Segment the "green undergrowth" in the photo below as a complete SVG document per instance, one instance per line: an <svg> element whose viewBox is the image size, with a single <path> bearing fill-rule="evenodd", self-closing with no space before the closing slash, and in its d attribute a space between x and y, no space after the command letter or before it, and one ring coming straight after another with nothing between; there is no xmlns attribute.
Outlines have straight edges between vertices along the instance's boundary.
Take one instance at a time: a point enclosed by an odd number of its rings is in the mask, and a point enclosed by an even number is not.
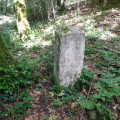
<svg viewBox="0 0 120 120"><path fill-rule="evenodd" d="M75 83L74 87L68 86L70 87L61 87L60 90L55 84L51 89L50 87L51 92L49 92L50 96L54 99L54 97L56 98L53 102L53 104L56 108L56 106L58 107L59 105L59 108L62 103L64 104L69 102L70 101L75 101L79 98L80 92L83 88L89 88L90 86L90 82L94 80L94 78L92 72L90 72L86 69L84 68L82 71L81 77L77 79L76 83ZM59 90L58 92L58 88ZM62 102L63 101L65 102Z"/></svg>
<svg viewBox="0 0 120 120"><path fill-rule="evenodd" d="M0 68L0 75L1 73L0 82L0 107L1 105L3 109L0 109L0 118L2 119L6 119L6 117L10 117L10 115L12 119L17 119L17 120L21 119L22 115L24 115L31 106L33 104L29 101L33 98L32 97L28 95L30 89L33 84L35 84L38 79L37 71L35 74L34 72L39 68L32 68L27 62L27 60L23 59L21 59L16 66L9 66L8 68L4 69L1 67ZM13 106L9 106L10 103Z"/></svg>
<svg viewBox="0 0 120 120"><path fill-rule="evenodd" d="M0 119L4 119L9 118L18 120L23 118L22 117L22 116L30 112L30 107L31 109L32 101L31 103L32 98L29 94L30 89L31 89L36 83L39 88L41 84L42 85L39 78L40 74L40 73L46 76L42 81L47 82L48 78L47 76L51 74L53 70L53 47L48 45L42 45L43 39L46 41L53 41L53 37L52 33L49 33L45 35L40 33L39 29L43 28L43 30L46 26L46 24L40 23L33 27L36 39L38 39L37 42L34 39L30 44L29 42L23 43L20 39L18 34L15 29L8 29L2 32L2 34L6 42L8 47L15 56L15 58L18 62L18 64L14 66L10 66L6 69L4 69L0 67L0 84L0 107L1 105L0 112ZM41 66L44 67L42 71L39 70ZM42 88L40 88L41 92L45 90ZM44 43L47 44L47 43L48 42Z"/></svg>
<svg viewBox="0 0 120 120"><path fill-rule="evenodd" d="M119 100L120 92L119 82L120 80L120 74L111 73L106 71L103 71L98 73L98 75L101 75L101 77L99 81L95 83L95 88L93 88L99 90L93 93L95 94L91 93L89 94L89 98L88 98L85 96L79 97L81 98L76 101L78 101L80 105L89 110L93 110L96 109L98 114L98 118L101 120L105 119L106 120L108 119L113 120L111 119L115 118L112 113L111 110L112 106L113 105L109 103L112 102L114 98L118 100L117 101Z"/></svg>
<svg viewBox="0 0 120 120"><path fill-rule="evenodd" d="M37 83L39 80L39 76L40 72L38 71L39 63L39 58L32 59L31 60L29 52L30 53L28 48L24 47L23 42L19 40L18 33L14 30L7 30L3 32L2 31L3 36L6 41L8 47L12 52L15 56L16 61L17 59L17 64L13 66L10 66L9 64L8 68L4 69L5 68L0 67L0 105L1 106L0 111L0 119L5 119L9 118L19 120L23 117L22 116L29 112L30 107L31 109L32 101L31 103L32 98L29 94L29 92L33 85Z"/></svg>
<svg viewBox="0 0 120 120"><path fill-rule="evenodd" d="M120 66L119 62L120 55L116 52L114 52L115 48L114 43L115 45L115 42L119 43L119 39L117 38L113 38L109 41L104 42L106 41L99 39L99 37L87 37L85 50L86 60L89 61L89 64L94 64L95 67L100 71L102 72L97 72L97 76L99 80L92 83L92 89L95 89L96 91L88 93L89 97L84 96L80 97L81 98L77 100L81 106L82 106L89 111L94 110L98 111L97 112L97 118L100 120L106 120L110 119L111 120L115 119L114 114L113 116L111 108L113 107L112 101L116 100L116 104L118 104L119 99L120 95L120 73ZM92 119L90 115L88 113L88 118L91 119ZM118 108L120 107L118 106L117 106ZM82 75L81 76L82 78ZM90 82L89 83L90 85Z"/></svg>
<svg viewBox="0 0 120 120"><path fill-rule="evenodd" d="M57 109L61 108L61 106L68 105L68 113L71 120L74 118L74 111L70 107L71 102L75 102L76 101L84 108L86 113L89 120L93 119L89 113L94 110L96 111L97 117L98 120L113 120L114 116L112 112L113 103L117 105L116 109L120 110L119 102L120 96L120 48L119 50L120 38L118 37L113 37L108 40L106 35L104 40L101 36L107 34L107 24L104 28L102 32L100 28L95 26L99 24L92 19L98 15L92 17L92 12L89 17L89 18L85 15L79 17L80 22L85 22L86 25L82 28L85 30L86 35L85 58L85 62L89 66L93 66L89 69L83 68L81 76L77 80L74 87L67 87L58 89L59 86L56 86L56 83L53 83L54 81L52 76L53 72L53 64L54 56L53 52L54 46L53 48L54 38L54 29L61 25L61 18L55 22L56 26L52 24L48 23L39 22L32 26L33 32L36 39L32 41L32 46L30 42L24 43L20 41L19 36L15 29L7 30L2 33L10 50L12 51L15 56L15 58L19 61L17 66L10 66L6 69L0 68L0 73L4 73L0 77L0 105L4 109L0 109L0 119L4 119L9 116L14 120L15 119L17 120L22 119L22 116L30 112L30 108L32 104L32 97L28 95L31 88L36 85L36 89L41 93L45 92L44 84L48 83L50 80L50 85L48 89L50 97L46 98L51 100L53 106ZM40 72L44 77L42 82L37 78L41 77ZM58 119L53 114L50 119ZM86 94L82 95L83 90L86 90ZM6 104L12 104L12 107ZM66 31L69 29L65 29L65 33ZM93 77L97 75L97 78ZM100 14L99 12L95 14ZM104 14L104 12L101 13Z"/></svg>

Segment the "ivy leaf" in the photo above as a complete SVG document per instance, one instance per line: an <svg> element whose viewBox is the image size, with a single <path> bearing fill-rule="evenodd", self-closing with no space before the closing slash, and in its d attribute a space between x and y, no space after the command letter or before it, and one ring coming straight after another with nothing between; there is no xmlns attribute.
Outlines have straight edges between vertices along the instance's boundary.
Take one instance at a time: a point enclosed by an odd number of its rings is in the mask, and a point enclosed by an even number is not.
<svg viewBox="0 0 120 120"><path fill-rule="evenodd" d="M100 99L101 96L96 94L92 95L93 98Z"/></svg>
<svg viewBox="0 0 120 120"><path fill-rule="evenodd" d="M36 75L34 76L38 77L40 74L40 72L38 72L34 74Z"/></svg>
<svg viewBox="0 0 120 120"><path fill-rule="evenodd" d="M1 66L0 69L0 70L4 70Z"/></svg>
<svg viewBox="0 0 120 120"><path fill-rule="evenodd" d="M101 86L97 83L95 83L95 88L100 88Z"/></svg>
<svg viewBox="0 0 120 120"><path fill-rule="evenodd" d="M33 98L30 96L26 97L23 98L24 102L28 102Z"/></svg>
<svg viewBox="0 0 120 120"><path fill-rule="evenodd" d="M15 110L18 110L19 108L23 108L23 103L19 102L20 103L16 103L15 106Z"/></svg>
<svg viewBox="0 0 120 120"><path fill-rule="evenodd" d="M79 99L77 100L79 104L83 107L87 108L88 109L94 109L95 105L95 103L89 100L85 99Z"/></svg>

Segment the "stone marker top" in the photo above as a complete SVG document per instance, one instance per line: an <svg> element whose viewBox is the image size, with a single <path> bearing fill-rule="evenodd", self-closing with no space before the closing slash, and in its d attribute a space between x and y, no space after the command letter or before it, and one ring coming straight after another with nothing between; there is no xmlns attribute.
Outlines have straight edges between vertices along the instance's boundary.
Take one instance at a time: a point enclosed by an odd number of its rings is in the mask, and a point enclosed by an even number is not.
<svg viewBox="0 0 120 120"><path fill-rule="evenodd" d="M75 34L73 35L78 34L85 34L84 31L77 27L68 27L68 32L66 33L72 35Z"/></svg>
<svg viewBox="0 0 120 120"><path fill-rule="evenodd" d="M56 30L57 33L61 33L62 36L71 35L73 35L80 34L78 35L83 34L84 35L85 34L84 30L81 29L81 28L73 26L69 27L62 27Z"/></svg>

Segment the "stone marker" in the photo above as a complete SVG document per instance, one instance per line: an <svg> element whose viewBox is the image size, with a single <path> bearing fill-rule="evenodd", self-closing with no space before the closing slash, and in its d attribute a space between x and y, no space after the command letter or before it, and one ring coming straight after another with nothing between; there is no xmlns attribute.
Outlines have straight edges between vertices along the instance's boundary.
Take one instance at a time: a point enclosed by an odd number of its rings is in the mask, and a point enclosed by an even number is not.
<svg viewBox="0 0 120 120"><path fill-rule="evenodd" d="M78 77L80 77L80 74L83 67L84 54L85 42L85 35L84 31L79 28L75 27L67 27L65 28L61 28L58 30L56 30L55 37L55 48L54 55L55 53L54 68L54 75L55 79L60 86L62 86L66 87L70 85L74 85L74 84Z"/></svg>

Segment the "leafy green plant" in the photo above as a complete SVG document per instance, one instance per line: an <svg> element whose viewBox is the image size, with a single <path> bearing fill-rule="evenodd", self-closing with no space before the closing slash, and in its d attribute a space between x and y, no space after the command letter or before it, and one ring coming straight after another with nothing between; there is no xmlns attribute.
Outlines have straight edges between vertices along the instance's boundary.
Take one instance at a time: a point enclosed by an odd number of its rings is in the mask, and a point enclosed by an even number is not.
<svg viewBox="0 0 120 120"><path fill-rule="evenodd" d="M31 103L28 102L33 98L30 96L26 97L24 97L23 100L23 102L16 103L14 108L16 113L19 114L20 113L24 113L24 109L25 110L31 107Z"/></svg>
<svg viewBox="0 0 120 120"><path fill-rule="evenodd" d="M79 93L78 92L75 88L70 87L67 87L63 88L59 94L56 95L62 100L64 100L65 104L66 103L71 100L75 101L78 97Z"/></svg>
<svg viewBox="0 0 120 120"><path fill-rule="evenodd" d="M22 65L18 64L17 66L9 66L9 68L5 69L4 70L1 66L0 69L0 75L1 73L0 81L1 85L0 83L0 99L4 100L5 101L11 100L15 100L15 99L17 96L18 89L19 91L21 88L25 88L27 85L31 84L30 78L31 80L32 76L32 72L30 71L28 66L24 66L24 68Z"/></svg>
<svg viewBox="0 0 120 120"><path fill-rule="evenodd" d="M85 68L83 68L80 78L78 78L76 83L75 84L75 88L78 89L83 90L81 89L87 85L89 86L91 81L94 80L94 75L93 77L92 72L89 71Z"/></svg>
<svg viewBox="0 0 120 120"><path fill-rule="evenodd" d="M98 104L100 103L96 104L97 114L98 112L98 119L100 120L104 120L102 119L107 120L109 119L110 120L116 119L115 118L111 112L106 106L105 104Z"/></svg>
<svg viewBox="0 0 120 120"><path fill-rule="evenodd" d="M99 117L101 114L102 116L101 120L103 119L107 120L108 119L112 120L114 117L111 112L108 108L110 107L108 106L107 106L106 102L110 102L111 101L113 97L117 97L120 96L120 86L119 88L120 77L115 76L115 74L112 74L108 72L106 74L104 70L103 72L97 73L102 75L102 79L101 77L100 80L96 83L95 84L95 88L99 90L99 92L98 93L90 94L90 98L88 99L84 96L77 100L79 104L85 108L91 110L89 109L93 109L96 108L98 112Z"/></svg>
<svg viewBox="0 0 120 120"><path fill-rule="evenodd" d="M44 60L45 65L44 63L44 67L48 68L43 71L44 73L45 75L45 73L48 74L52 74L51 70L52 72L53 70L53 47L51 46L46 46L45 52L44 50L41 54L42 60L43 62ZM49 68L49 72L48 70Z"/></svg>
<svg viewBox="0 0 120 120"><path fill-rule="evenodd" d="M58 107L63 104L62 103L60 100L61 99L56 98L58 99L56 99L53 101L53 105L56 107Z"/></svg>
<svg viewBox="0 0 120 120"><path fill-rule="evenodd" d="M48 120L56 120L57 116L53 115L51 115Z"/></svg>
<svg viewBox="0 0 120 120"><path fill-rule="evenodd" d="M120 87L118 85L119 83L118 82L120 81L120 77L114 77L116 78L107 79L101 78L98 84L97 82L95 85L96 86L94 87L99 89L99 95L95 94L92 96L97 99L103 99L101 100L105 102L106 101L111 101L111 98L114 97L120 96Z"/></svg>
<svg viewBox="0 0 120 120"><path fill-rule="evenodd" d="M69 111L70 120L73 120L74 119L73 114L73 113L69 108L68 112Z"/></svg>
<svg viewBox="0 0 120 120"><path fill-rule="evenodd" d="M80 105L88 109L94 109L95 107L95 102L89 100L84 96L82 97L81 98L77 100Z"/></svg>
<svg viewBox="0 0 120 120"><path fill-rule="evenodd" d="M15 103L14 109L15 115L17 118L20 118L22 114L23 115L25 112L25 111L31 107L32 103L30 103L30 100L33 98L30 96L25 97L23 98L23 102L21 102Z"/></svg>
<svg viewBox="0 0 120 120"><path fill-rule="evenodd" d="M49 92L49 93L52 98L56 95L55 94L54 92Z"/></svg>
<svg viewBox="0 0 120 120"><path fill-rule="evenodd" d="M5 116L5 112L4 114L0 109L0 118Z"/></svg>

